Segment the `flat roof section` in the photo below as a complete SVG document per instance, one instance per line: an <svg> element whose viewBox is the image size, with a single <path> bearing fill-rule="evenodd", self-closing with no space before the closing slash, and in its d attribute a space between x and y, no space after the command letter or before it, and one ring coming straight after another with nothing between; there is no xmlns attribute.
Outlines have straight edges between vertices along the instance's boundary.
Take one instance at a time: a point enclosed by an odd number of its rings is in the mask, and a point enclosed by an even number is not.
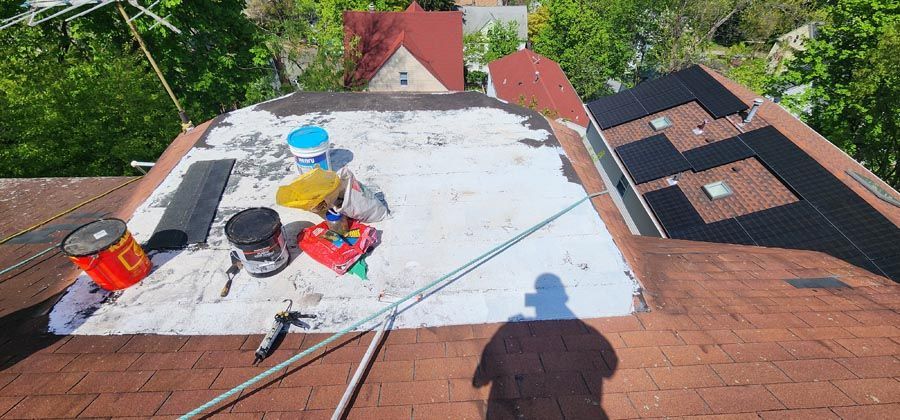
<svg viewBox="0 0 900 420"><path fill-rule="evenodd" d="M205 246L153 254L154 272L139 284L113 295L97 290L88 278L81 276L50 314L50 330L57 333L90 334L150 333L171 334L244 334L265 332L285 298L294 299L294 308L319 315L313 331L335 331L381 308L391 301L437 278L586 195L545 120L533 112L478 95L464 93L447 95L373 94L298 94L223 115L181 160L130 220L129 227L140 241L148 240L191 164L201 160L236 159ZM601 219L589 204L585 203L422 301L403 306L395 327L412 327L562 318L586 318L631 313L633 284L629 268ZM388 220L371 224L381 232L381 242L367 259L370 280L364 281L351 275L338 276L292 246L292 261L285 271L263 280L239 273L227 298L219 297L230 256L222 228L230 216L248 207L265 206L278 210L292 243L301 227L322 221L311 213L274 205L275 190L297 177L284 137L292 129L307 124L319 125L330 133L333 164L350 168L362 183L382 191L393 214ZM548 302L564 302L564 311Z"/></svg>

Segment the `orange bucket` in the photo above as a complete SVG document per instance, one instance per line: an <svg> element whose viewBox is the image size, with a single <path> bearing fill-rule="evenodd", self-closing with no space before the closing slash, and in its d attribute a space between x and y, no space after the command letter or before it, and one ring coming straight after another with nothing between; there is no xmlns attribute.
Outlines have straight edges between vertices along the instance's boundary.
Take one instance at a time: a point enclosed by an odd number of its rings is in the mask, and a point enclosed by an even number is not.
<svg viewBox="0 0 900 420"><path fill-rule="evenodd" d="M149 274L151 267L151 262L141 247L127 229L125 222L118 219L102 219L79 227L65 237L61 245L62 250L76 265L82 269L103 289L111 291L124 289L138 282Z"/></svg>

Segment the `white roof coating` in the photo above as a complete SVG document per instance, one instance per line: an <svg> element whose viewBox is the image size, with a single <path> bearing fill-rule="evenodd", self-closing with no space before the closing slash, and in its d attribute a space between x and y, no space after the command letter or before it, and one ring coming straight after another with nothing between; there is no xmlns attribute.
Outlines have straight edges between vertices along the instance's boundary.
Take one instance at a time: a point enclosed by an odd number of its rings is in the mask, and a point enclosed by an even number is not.
<svg viewBox="0 0 900 420"><path fill-rule="evenodd" d="M311 97L297 94L226 114L177 165L128 222L129 228L140 242L148 240L190 164L202 160L234 158L236 162L205 245L152 254L153 272L138 284L114 294L100 290L82 273L50 314L50 331L62 334L245 334L266 332L275 313L284 308L283 299L294 299L294 308L319 316L310 322L314 331L334 332L387 305L391 301L439 277L586 196L583 187L567 178L567 161L543 119L475 93L444 95L381 95L355 93ZM629 269L607 229L588 201L493 258L466 272L438 292L402 306L393 327L414 327L576 317L583 318L630 314L634 284ZM331 135L333 163L349 167L362 182L383 191L392 213L387 220L371 224L381 232L381 242L368 257L369 281L348 274L340 277L298 250L295 237L301 226L322 221L312 213L275 205L275 190L297 177L285 139L287 132L306 124L320 125ZM223 232L226 219L243 209L260 205L277 210L286 227L292 258L288 268L270 278L253 278L244 271L235 276L229 296L220 297L229 261L229 246ZM317 98L339 98L329 110L319 107L311 111L302 104ZM360 101L359 107L340 105Z"/></svg>

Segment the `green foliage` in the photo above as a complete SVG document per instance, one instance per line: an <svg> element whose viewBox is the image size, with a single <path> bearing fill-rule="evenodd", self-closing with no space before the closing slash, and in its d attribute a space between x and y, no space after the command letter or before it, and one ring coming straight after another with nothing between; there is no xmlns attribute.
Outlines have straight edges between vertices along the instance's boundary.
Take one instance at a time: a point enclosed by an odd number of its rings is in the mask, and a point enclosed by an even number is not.
<svg viewBox="0 0 900 420"><path fill-rule="evenodd" d="M510 54L517 51L519 44L525 41L518 38L518 24L514 20L506 23L496 23L489 26L486 31L472 33L464 36L464 58L467 64L487 65L490 62Z"/></svg>
<svg viewBox="0 0 900 420"><path fill-rule="evenodd" d="M416 0L419 4L424 10L431 11L449 11L455 9L455 0Z"/></svg>
<svg viewBox="0 0 900 420"><path fill-rule="evenodd" d="M472 90L483 91L485 85L487 81L488 76L486 72L475 70L467 70L465 76L465 83L468 90Z"/></svg>
<svg viewBox="0 0 900 420"><path fill-rule="evenodd" d="M124 55L116 48L105 48L101 45L86 45L66 35L68 31L76 32L78 28L68 28L61 23L49 24L33 28L19 26L0 33L0 96L0 177L34 177L112 175L135 173L127 164L132 160L154 161L180 129L173 105L140 55Z"/></svg>
<svg viewBox="0 0 900 420"><path fill-rule="evenodd" d="M606 80L625 74L629 63L635 54L627 36L616 24L616 20L607 13L610 9L599 2L580 0L548 0L541 5L547 8L548 17L546 24L534 38L534 47L535 51L559 63L582 98L588 100L607 94Z"/></svg>
<svg viewBox="0 0 900 420"><path fill-rule="evenodd" d="M900 99L900 34L900 4L892 0L835 0L824 7L831 21L823 26L817 38L807 42L805 51L798 54L780 80L780 89L792 85L810 85L805 93L809 112L803 116L807 123L831 141L846 151L895 188L900 187L900 173L897 168L900 157L900 113L896 110Z"/></svg>
<svg viewBox="0 0 900 420"><path fill-rule="evenodd" d="M545 27L549 18L549 9L543 6L538 6L533 12L528 14L527 20L528 22L528 41L534 42L534 41L537 36Z"/></svg>

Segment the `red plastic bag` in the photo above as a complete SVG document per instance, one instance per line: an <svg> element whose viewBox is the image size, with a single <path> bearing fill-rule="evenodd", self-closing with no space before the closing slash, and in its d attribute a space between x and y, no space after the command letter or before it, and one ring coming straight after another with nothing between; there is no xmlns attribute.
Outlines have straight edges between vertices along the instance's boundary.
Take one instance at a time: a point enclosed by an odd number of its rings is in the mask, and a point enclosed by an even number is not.
<svg viewBox="0 0 900 420"><path fill-rule="evenodd" d="M304 229L299 236L298 243L300 248L312 258L342 275L346 273L353 265L376 241L376 229L353 220L347 235L341 236L329 230L326 222Z"/></svg>

